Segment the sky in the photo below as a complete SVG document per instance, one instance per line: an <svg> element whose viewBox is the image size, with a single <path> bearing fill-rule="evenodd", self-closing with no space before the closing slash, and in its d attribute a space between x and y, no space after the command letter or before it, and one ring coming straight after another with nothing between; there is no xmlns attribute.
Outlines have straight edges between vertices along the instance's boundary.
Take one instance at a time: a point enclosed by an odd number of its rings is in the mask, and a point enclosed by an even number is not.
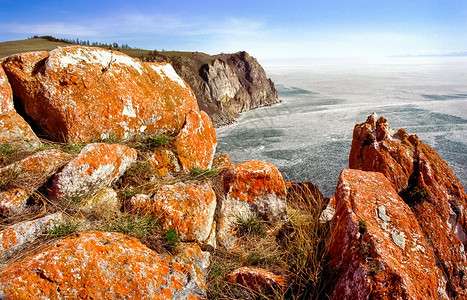
<svg viewBox="0 0 467 300"><path fill-rule="evenodd" d="M287 0L235 0L190 1L180 0L121 1L45 0L0 0L0 42L29 38L35 35L49 35L60 38L68 38L100 42L126 44L143 49L158 50L201 51L211 54L236 52L244 50L261 59L316 57L381 57L395 55L441 54L467 51L467 0Z"/></svg>

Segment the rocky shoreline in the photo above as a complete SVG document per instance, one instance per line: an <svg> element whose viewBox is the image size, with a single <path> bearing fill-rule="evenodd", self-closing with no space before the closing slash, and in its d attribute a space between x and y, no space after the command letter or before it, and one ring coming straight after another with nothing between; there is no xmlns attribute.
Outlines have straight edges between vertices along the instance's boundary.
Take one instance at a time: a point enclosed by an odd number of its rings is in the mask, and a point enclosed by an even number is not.
<svg viewBox="0 0 467 300"><path fill-rule="evenodd" d="M227 112L233 119L238 111L278 100L271 81L265 91L263 77L247 54L242 52L230 57L220 56L210 65L204 65L196 78L190 69L183 74L195 81L180 78L170 64L139 61L118 52L89 47L73 46L46 51L16 54L2 60L0 70L0 267L0 298L11 299L118 299L179 299L254 298L260 295L271 298L392 299L465 299L467 295L465 244L467 240L466 208L467 194L449 167L433 149L405 131L391 129L387 120L374 114L355 126L348 168L340 173L334 198L325 199L312 183L286 183L276 167L267 162L252 160L232 165L227 153L214 158L217 141L213 124L192 91L200 88L207 95L219 94L225 100L212 102L218 122L226 121L216 113ZM258 103L241 97L248 90L238 77L251 78L250 84L261 83L250 91L265 96ZM315 255L311 265L318 266L316 273L306 272L300 259ZM220 267L229 256L238 258L235 267ZM304 248L303 240L316 233L313 248ZM243 106L222 106L244 101ZM219 277L228 284L220 286Z"/></svg>

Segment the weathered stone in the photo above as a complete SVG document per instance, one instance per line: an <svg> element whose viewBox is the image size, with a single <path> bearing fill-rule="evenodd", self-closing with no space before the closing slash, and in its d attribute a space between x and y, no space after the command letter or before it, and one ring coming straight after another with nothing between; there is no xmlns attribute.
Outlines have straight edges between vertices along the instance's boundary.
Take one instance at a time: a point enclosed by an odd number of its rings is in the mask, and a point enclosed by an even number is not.
<svg viewBox="0 0 467 300"><path fill-rule="evenodd" d="M90 197L84 200L84 203L80 206L80 210L85 213L90 214L103 219L109 220L121 214L120 210L121 204L117 197L117 193L111 188L103 188Z"/></svg>
<svg viewBox="0 0 467 300"><path fill-rule="evenodd" d="M10 113L0 114L0 144L8 144L14 148L31 149L38 147L41 143L39 139L32 130L28 123L18 114L15 112L8 112Z"/></svg>
<svg viewBox="0 0 467 300"><path fill-rule="evenodd" d="M36 122L39 129L51 139L61 141L90 141L94 139L111 137L118 138L129 138L143 133L148 134L152 133L174 135L180 131L185 121L187 112L198 109L194 94L188 86L175 72L169 64L161 63L143 63L119 52L93 47L73 46L53 49L50 53L44 52L23 53L10 56L2 64L15 93L21 100L27 115Z"/></svg>
<svg viewBox="0 0 467 300"><path fill-rule="evenodd" d="M165 178L172 177L180 173L181 169L177 156L171 151L167 149L153 149L148 155L148 161L152 169L157 176L161 178Z"/></svg>
<svg viewBox="0 0 467 300"><path fill-rule="evenodd" d="M178 157L182 166L186 170L190 170L194 168L206 169L211 167L217 143L216 133L209 117L204 111L192 110L187 115L185 124L183 128L174 140L174 144L177 150Z"/></svg>
<svg viewBox="0 0 467 300"><path fill-rule="evenodd" d="M197 184L177 183L173 185L164 185L157 191L153 197L137 195L130 200L132 210L143 214L157 217L161 225L167 230L172 228L178 232L182 241L197 241L203 243L213 239L215 235L215 230L214 215L216 207L216 196L211 183L207 181Z"/></svg>
<svg viewBox="0 0 467 300"><path fill-rule="evenodd" d="M60 172L55 175L52 186L49 193L50 199L61 200L67 200L79 198L85 198L90 196L97 191L101 189L109 186L122 175L131 164L137 159L137 151L124 145L115 144L93 143L85 146L78 155L65 166Z"/></svg>
<svg viewBox="0 0 467 300"><path fill-rule="evenodd" d="M54 299L86 299L201 299L204 295L203 291L196 275L196 270L189 264L181 264L172 260L170 256L164 257L144 246L136 239L117 233L93 232L95 233L81 233L57 242L38 251L38 252L0 270L0 296L9 299L39 299L43 298Z"/></svg>
<svg viewBox="0 0 467 300"><path fill-rule="evenodd" d="M380 173L355 170L344 170L340 176L335 196L336 206L336 212L331 222L330 266L332 271L338 278L333 292L332 299L446 299L445 288L445 283L436 265L436 258L432 250L425 240L423 233L411 209L398 195L389 181Z"/></svg>
<svg viewBox="0 0 467 300"><path fill-rule="evenodd" d="M276 222L287 221L286 202L286 188L281 173L272 164L256 160L252 160L240 164L234 165L227 169L222 174L222 181L224 197L220 211L218 226L217 241L226 248L230 248L234 246L236 240L234 230L236 226L236 221L237 217L246 218L253 216L257 216L267 221Z"/></svg>
<svg viewBox="0 0 467 300"><path fill-rule="evenodd" d="M10 216L21 213L26 206L27 199L34 191L48 181L49 178L54 175L56 171L69 161L71 156L59 150L46 150L38 152L17 162L11 164L3 168L0 168L0 179L3 191L0 197L0 211L3 216Z"/></svg>
<svg viewBox="0 0 467 300"><path fill-rule="evenodd" d="M212 168L220 170L223 170L229 168L232 164L230 158L227 154L220 154L220 155L216 157L213 159Z"/></svg>
<svg viewBox="0 0 467 300"><path fill-rule="evenodd" d="M16 112L15 111L13 103L13 93L7 77L3 69L0 64L0 115L12 112Z"/></svg>
<svg viewBox="0 0 467 300"><path fill-rule="evenodd" d="M402 128L397 132L391 129L386 119L379 118L373 113L365 123L356 125L349 160L350 167L364 170L381 172L388 178L404 200L410 205L424 233L426 239L430 241L436 255L440 262L440 266L447 282L447 294L451 297L459 296L467 298L467 269L467 264L464 246L467 241L467 195L462 186L449 167L434 150L420 141L416 135L408 135Z"/></svg>
<svg viewBox="0 0 467 300"><path fill-rule="evenodd" d="M56 213L34 220L21 222L8 227L0 231L0 265L2 260L6 260L10 258L36 239L55 223L60 223L63 219L62 213Z"/></svg>
<svg viewBox="0 0 467 300"><path fill-rule="evenodd" d="M286 280L284 277L276 275L266 270L259 268L243 267L233 271L226 276L227 280L231 282L239 284L245 287L254 291L260 292L265 291L269 289L284 289L286 284Z"/></svg>

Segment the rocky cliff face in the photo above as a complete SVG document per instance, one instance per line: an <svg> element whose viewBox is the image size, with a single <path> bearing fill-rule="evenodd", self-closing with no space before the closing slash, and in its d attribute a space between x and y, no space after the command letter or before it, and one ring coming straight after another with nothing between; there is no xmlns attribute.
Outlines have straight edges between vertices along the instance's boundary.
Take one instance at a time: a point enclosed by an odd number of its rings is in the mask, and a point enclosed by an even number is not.
<svg viewBox="0 0 467 300"><path fill-rule="evenodd" d="M279 102L276 90L272 81L267 78L264 70L257 60L244 51L233 54L222 54L214 56L209 56L202 53L195 52L188 55L175 55L170 57L157 53L148 59L150 60L170 62L178 74L188 83L195 93L200 109L206 112L211 118L215 127L232 123L241 113L255 108L274 104Z"/></svg>

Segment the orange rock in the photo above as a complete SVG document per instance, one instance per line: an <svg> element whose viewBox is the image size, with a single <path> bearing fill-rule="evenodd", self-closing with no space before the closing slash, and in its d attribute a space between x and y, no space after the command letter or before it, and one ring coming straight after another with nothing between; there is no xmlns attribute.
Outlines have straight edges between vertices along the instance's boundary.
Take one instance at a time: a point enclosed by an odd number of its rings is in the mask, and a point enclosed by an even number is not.
<svg viewBox="0 0 467 300"><path fill-rule="evenodd" d="M124 145L115 144L93 143L84 147L79 154L64 167L60 172L55 175L52 186L49 193L50 199L61 200L72 199L77 197L84 198L91 196L95 192L111 185L111 183L118 179L137 158L137 151Z"/></svg>
<svg viewBox="0 0 467 300"><path fill-rule="evenodd" d="M156 175L161 178L165 178L174 176L180 172L181 168L179 164L177 156L171 151L167 149L156 149L151 150L149 154L148 161L151 167Z"/></svg>
<svg viewBox="0 0 467 300"><path fill-rule="evenodd" d="M220 154L220 155L214 158L213 161L212 167L215 169L222 170L229 168L232 164L231 163L230 157L226 154Z"/></svg>
<svg viewBox="0 0 467 300"><path fill-rule="evenodd" d="M242 267L242 268L237 269L227 275L227 280L234 283L237 283L249 289L259 292L264 291L270 289L285 289L286 281L284 277L276 275L266 270L259 268Z"/></svg>
<svg viewBox="0 0 467 300"><path fill-rule="evenodd" d="M267 221L276 222L287 221L286 202L286 187L281 174L276 167L269 163L256 160L253 160L232 166L221 173L222 179L223 191L225 195L220 211L217 241L227 248L232 248L236 241L234 231L237 217L244 217L257 216Z"/></svg>
<svg viewBox="0 0 467 300"><path fill-rule="evenodd" d="M351 168L381 172L389 179L405 201L410 204L427 240L429 240L444 272L447 283L447 292L450 297L458 296L467 298L467 277L462 274L467 274L467 264L464 246L467 242L467 195L462 186L449 167L432 148L420 141L416 135L409 135L402 129L396 132L390 128L389 124L384 118L380 118L376 121L376 115L371 115L364 124L356 125L349 162Z"/></svg>
<svg viewBox="0 0 467 300"><path fill-rule="evenodd" d="M93 232L95 233L81 233L57 242L38 251L38 252L0 270L0 295L10 299L39 299L43 298L54 299L66 298L71 299L173 299L188 299L189 295L198 296L203 296L203 292L196 281L190 274L190 265L175 267L178 263L173 262L171 257L164 257L143 245L136 239L117 233Z"/></svg>
<svg viewBox="0 0 467 300"><path fill-rule="evenodd" d="M70 159L71 156L59 150L45 150L34 154L22 160L9 165L0 169L0 181L9 182L5 191L1 193L0 200L0 211L3 216L9 216L21 213L26 206L27 199L34 191L48 181L49 178Z"/></svg>
<svg viewBox="0 0 467 300"><path fill-rule="evenodd" d="M331 222L330 264L332 272L339 276L331 299L446 299L441 273L436 265L436 258L432 250L425 240L423 233L411 209L398 195L389 181L380 173L355 170L344 170L340 176L335 196L336 206L336 212Z"/></svg>
<svg viewBox="0 0 467 300"><path fill-rule="evenodd" d="M2 63L14 92L22 101L25 111L37 124L40 129L51 139L61 141L90 141L94 139L112 137L119 138L127 138L144 133L152 133L174 135L180 131L185 121L188 111L199 109L193 93L186 83L178 76L169 64L161 63L143 63L122 53L93 47L72 46L54 49L50 53L44 52L21 53L6 58Z"/></svg>
<svg viewBox="0 0 467 300"><path fill-rule="evenodd" d="M38 147L41 144L39 139L32 130L30 126L20 115L13 111L5 114L0 114L0 144L8 144L13 147L30 149Z"/></svg>
<svg viewBox="0 0 467 300"><path fill-rule="evenodd" d="M0 65L0 115L12 112L16 112L15 111L13 103L13 95L11 87L8 81L8 79L2 67Z"/></svg>
<svg viewBox="0 0 467 300"><path fill-rule="evenodd" d="M138 211L140 213L157 217L161 225L167 230L171 228L177 231L182 241L191 241L206 242L209 238L214 236L215 232L214 215L216 207L216 196L211 183L206 181L198 184L193 184L179 183L172 185L164 185L157 191L153 197L137 195L130 200L132 210Z"/></svg>
<svg viewBox="0 0 467 300"><path fill-rule="evenodd" d="M197 110L192 110L187 115L185 125L178 135L175 137L174 144L176 148L181 165L186 170L190 170L194 168L205 169L210 168L211 166L217 144L216 133L209 117L205 112Z"/></svg>

